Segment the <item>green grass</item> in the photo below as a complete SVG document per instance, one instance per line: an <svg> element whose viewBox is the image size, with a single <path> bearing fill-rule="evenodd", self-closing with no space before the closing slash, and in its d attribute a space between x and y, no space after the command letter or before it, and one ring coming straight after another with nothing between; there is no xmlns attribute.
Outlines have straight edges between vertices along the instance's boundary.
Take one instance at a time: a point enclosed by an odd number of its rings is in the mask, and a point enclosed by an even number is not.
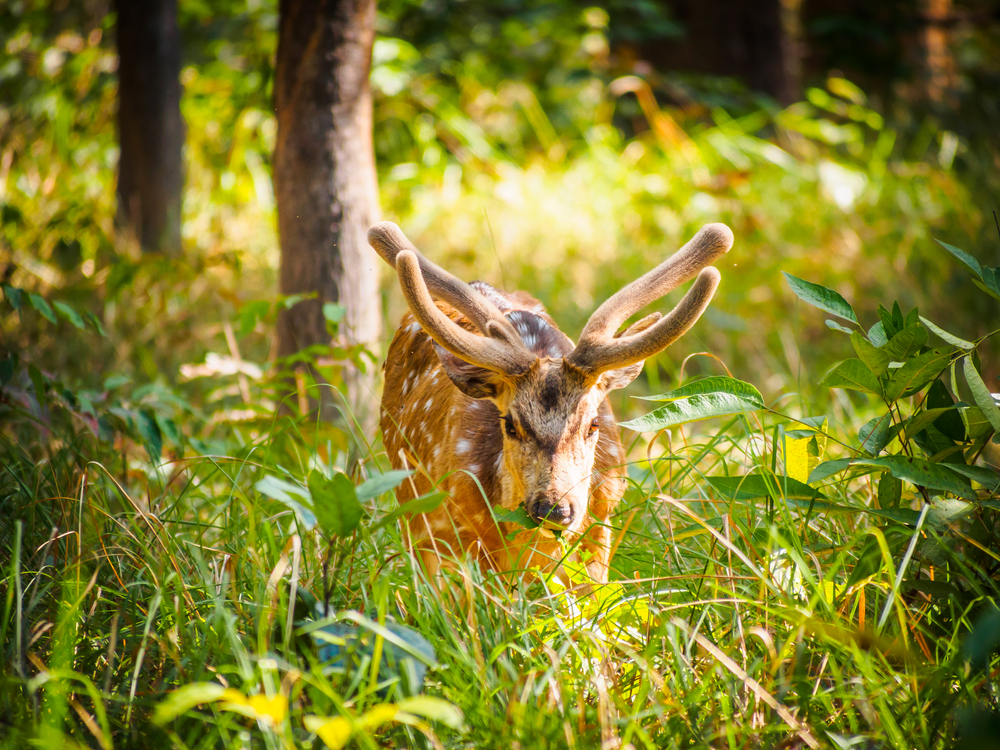
<svg viewBox="0 0 1000 750"><path fill-rule="evenodd" d="M340 429L275 420L228 425L224 455L200 456L189 448L155 462L137 442L100 443L77 420L52 433L26 419L9 421L0 440L3 475L0 534L3 556L0 691L0 741L6 747L274 747L323 747L311 716L345 718L357 747L632 747L952 747L962 725L969 734L997 708L995 636L975 627L998 599L996 511L984 508L955 525L926 521L915 538L913 527L873 514L873 476L825 480L821 502L727 496L705 478L782 470L779 425L796 426L773 411L675 428L668 442L632 437L629 490L612 521L618 540L611 585L582 600L541 579L515 583L465 563L440 594L406 551L396 523L379 523L396 508L391 492L366 503L363 521L350 537L326 539L304 528L293 511L254 489L265 475L304 481L310 471L348 471L356 484L388 467L378 448L364 448L350 467ZM327 590L334 619L356 611L377 624L392 620L424 634L438 652L423 691L460 709L462 720L439 704L407 704L403 687L363 656L346 670L323 668L303 627L321 617L305 603L309 592L322 600ZM249 707L203 683L279 699ZM386 702L403 722L377 720ZM150 718L164 699L169 701L159 727ZM857 424L869 416L863 410L847 415Z"/></svg>

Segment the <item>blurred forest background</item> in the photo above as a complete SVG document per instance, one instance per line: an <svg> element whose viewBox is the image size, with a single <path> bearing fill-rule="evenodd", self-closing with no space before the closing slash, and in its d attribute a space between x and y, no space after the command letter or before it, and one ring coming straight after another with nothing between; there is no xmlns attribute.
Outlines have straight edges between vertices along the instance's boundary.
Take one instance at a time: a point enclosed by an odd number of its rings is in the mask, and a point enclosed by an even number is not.
<svg viewBox="0 0 1000 750"><path fill-rule="evenodd" d="M718 300L680 352L710 349L737 371L753 372L766 393L809 386L793 382L803 356L812 357L817 320L798 321L792 296L778 286L780 268L838 289L848 296L891 297L980 335L997 313L995 301L957 297L959 271L932 246L931 235L966 248L985 262L997 254L996 210L1000 180L1000 4L987 0L695 2L642 0L601 5L523 0L388 0L378 5L371 77L374 146L382 216L399 223L422 251L464 277L536 293L571 336L600 301L683 243L703 222L724 221L738 237ZM4 311L4 351L30 351L33 364L98 390L109 373L173 388L214 353L214 367L258 370L279 355L274 325L281 255L272 171L278 128L275 113L278 3L192 0L138 4L162 37L122 46L121 64L109 2L7 0L0 9L0 257L4 282L93 312L112 336L71 335L71 325ZM163 254L141 253L135 234L154 234L152 215L133 217L115 194L120 160L124 183L140 172L163 188ZM654 383L675 376L680 358L676 351L646 368ZM379 346L386 344L402 307L393 292L379 333ZM283 294L320 292L315 279L282 287ZM167 55L140 76L143 48ZM123 81L122 143L117 123L119 80ZM338 303L338 288L326 285L321 302ZM187 386L192 398L208 397L198 382ZM793 325L815 330L793 340ZM171 114L170 98L178 98L180 120ZM393 286L391 274L382 273L383 292Z"/></svg>

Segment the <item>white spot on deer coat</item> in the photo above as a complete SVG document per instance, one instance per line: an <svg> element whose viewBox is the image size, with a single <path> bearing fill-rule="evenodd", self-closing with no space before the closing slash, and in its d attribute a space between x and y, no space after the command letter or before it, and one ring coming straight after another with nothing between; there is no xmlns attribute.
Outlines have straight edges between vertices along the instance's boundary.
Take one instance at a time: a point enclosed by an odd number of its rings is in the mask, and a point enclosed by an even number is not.
<svg viewBox="0 0 1000 750"><path fill-rule="evenodd" d="M471 441L464 439L459 439L456 444L456 453L464 453L468 452L471 447Z"/></svg>

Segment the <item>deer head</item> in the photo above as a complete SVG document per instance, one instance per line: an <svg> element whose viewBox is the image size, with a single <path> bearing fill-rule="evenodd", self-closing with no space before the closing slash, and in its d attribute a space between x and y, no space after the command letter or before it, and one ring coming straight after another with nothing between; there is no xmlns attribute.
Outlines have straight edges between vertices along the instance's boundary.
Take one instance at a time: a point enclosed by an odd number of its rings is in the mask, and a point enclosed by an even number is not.
<svg viewBox="0 0 1000 750"><path fill-rule="evenodd" d="M639 374L645 360L663 350L690 329L708 306L721 278L717 269L707 267L730 249L734 235L724 224L708 224L676 254L608 299L589 319L576 345L543 316L526 309L501 312L489 297L422 257L393 222L382 222L369 229L369 242L395 271L412 315L433 340L442 368L456 388L471 398L490 401L496 408L503 442L502 505L511 508L523 503L529 515L540 523L574 532L582 525L588 508L592 474L601 431L617 429L606 398L610 391L626 386ZM630 316L694 277L695 283L670 314L654 313L617 332ZM465 315L470 326L459 325L433 302L435 296Z"/></svg>

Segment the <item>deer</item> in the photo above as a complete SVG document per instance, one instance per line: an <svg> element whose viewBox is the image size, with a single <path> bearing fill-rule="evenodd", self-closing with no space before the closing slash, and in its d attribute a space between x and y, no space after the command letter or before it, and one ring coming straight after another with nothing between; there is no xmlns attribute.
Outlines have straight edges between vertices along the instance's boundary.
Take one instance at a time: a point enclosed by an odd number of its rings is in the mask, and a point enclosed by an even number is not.
<svg viewBox="0 0 1000 750"><path fill-rule="evenodd" d="M369 228L368 242L395 272L408 307L386 353L380 419L383 443L393 468L415 472L396 492L401 505L436 490L446 492L443 501L431 511L403 517L404 541L433 581L468 555L485 569L522 576L533 570L566 579L564 543L594 584L607 583L613 540L609 520L625 491L626 454L607 395L628 385L639 375L646 360L665 349L689 330L708 307L722 277L712 264L733 246L733 233L725 224L707 224L675 254L607 299L589 318L576 344L559 329L540 302L525 292L504 293L479 280L467 284L423 256L393 222L383 221ZM618 331L629 318L693 277L693 285L669 315L654 312ZM538 526L534 529L500 519L521 506Z"/></svg>

